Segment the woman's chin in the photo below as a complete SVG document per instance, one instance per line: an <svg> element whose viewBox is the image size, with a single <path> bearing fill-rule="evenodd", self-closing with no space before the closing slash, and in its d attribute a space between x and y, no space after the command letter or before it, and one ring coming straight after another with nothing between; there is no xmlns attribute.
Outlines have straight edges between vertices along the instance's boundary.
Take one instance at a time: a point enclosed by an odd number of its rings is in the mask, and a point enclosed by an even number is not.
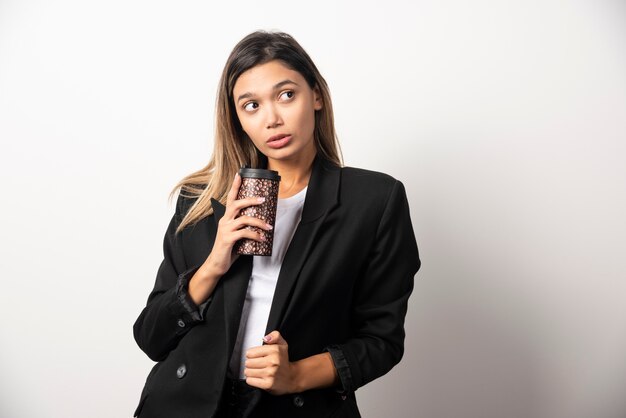
<svg viewBox="0 0 626 418"><path fill-rule="evenodd" d="M276 149L266 148L260 151L270 160L273 160L279 162L286 162L297 161L304 162L308 160L313 160L316 154L316 150L315 146L297 147L296 144L289 144L291 145Z"/></svg>

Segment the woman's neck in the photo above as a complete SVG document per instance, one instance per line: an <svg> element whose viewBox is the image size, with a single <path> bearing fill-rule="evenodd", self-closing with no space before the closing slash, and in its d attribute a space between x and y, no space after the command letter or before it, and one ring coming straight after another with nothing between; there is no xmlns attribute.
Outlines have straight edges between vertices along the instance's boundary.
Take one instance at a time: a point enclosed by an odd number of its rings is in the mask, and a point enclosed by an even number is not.
<svg viewBox="0 0 626 418"><path fill-rule="evenodd" d="M282 199L290 197L296 194L306 187L308 184L312 170L313 162L315 158L315 154L294 160L285 161L268 159L268 169L278 171L281 177L279 188L278 198Z"/></svg>

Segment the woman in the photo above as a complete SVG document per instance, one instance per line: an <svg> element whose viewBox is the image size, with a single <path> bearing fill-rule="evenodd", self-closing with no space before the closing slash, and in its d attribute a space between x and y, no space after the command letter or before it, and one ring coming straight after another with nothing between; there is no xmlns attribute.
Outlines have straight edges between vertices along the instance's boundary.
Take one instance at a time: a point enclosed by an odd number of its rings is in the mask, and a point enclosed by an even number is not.
<svg viewBox="0 0 626 418"><path fill-rule="evenodd" d="M224 68L218 93L214 153L207 167L184 178L176 187L181 190L175 212L164 238L164 259L158 271L155 286L134 326L135 339L142 350L157 363L149 373L135 417L359 417L354 390L389 371L402 357L407 300L413 288L413 278L420 265L403 184L384 174L341 166L328 87L307 53L287 34L258 31L246 36L233 50ZM265 235L245 227L254 226L266 232L274 227L257 219L238 215L243 208L261 203L255 199L236 199L241 180L236 173L243 164L279 171L281 179L272 257L235 256L232 247L241 238L263 241Z"/></svg>

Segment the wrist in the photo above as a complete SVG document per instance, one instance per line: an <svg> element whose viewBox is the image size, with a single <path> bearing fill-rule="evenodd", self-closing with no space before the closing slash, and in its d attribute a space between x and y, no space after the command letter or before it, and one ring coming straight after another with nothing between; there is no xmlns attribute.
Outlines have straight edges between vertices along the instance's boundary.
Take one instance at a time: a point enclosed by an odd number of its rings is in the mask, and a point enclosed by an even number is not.
<svg viewBox="0 0 626 418"><path fill-rule="evenodd" d="M290 362L291 374L291 384L290 393L298 393L302 392L306 390L306 385L304 381L305 377L305 373L302 372L302 365L301 361Z"/></svg>
<svg viewBox="0 0 626 418"><path fill-rule="evenodd" d="M220 277L207 266L204 263L196 272L190 280L188 287L188 291L189 295L195 304L199 306L206 301L213 291Z"/></svg>
<svg viewBox="0 0 626 418"><path fill-rule="evenodd" d="M199 269L202 270L202 274L208 278L216 278L218 279L225 274L228 270L229 266L225 265L219 259L218 255L216 261L214 252L211 252L205 261Z"/></svg>
<svg viewBox="0 0 626 418"><path fill-rule="evenodd" d="M210 281L215 278L219 276L218 272L214 265L207 260L201 266L198 270L197 274L198 276L198 280L203 282Z"/></svg>
<svg viewBox="0 0 626 418"><path fill-rule="evenodd" d="M290 363L292 369L291 374L291 388L294 393L302 392L313 389L331 387L335 385L337 381L337 376L333 360L328 352L325 352Z"/></svg>

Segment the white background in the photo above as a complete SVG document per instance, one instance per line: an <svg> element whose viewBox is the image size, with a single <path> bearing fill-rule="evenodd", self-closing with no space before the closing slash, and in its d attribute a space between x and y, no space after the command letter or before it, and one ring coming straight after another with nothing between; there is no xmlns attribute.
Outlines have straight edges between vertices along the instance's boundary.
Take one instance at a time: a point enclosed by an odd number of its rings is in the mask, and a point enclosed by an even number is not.
<svg viewBox="0 0 626 418"><path fill-rule="evenodd" d="M409 307L405 358L391 373L356 392L365 417L474 418L623 418L626 414L626 221L626 4L620 0L558 1L278 1L251 2L161 1L0 0L0 280L0 416L9 418L130 417L152 362L135 346L131 328L151 289L161 257L161 241L173 210L165 198L178 179L205 164L212 149L214 99L221 70L234 43L255 29L279 29L291 33L310 53L330 85L346 164L390 173L406 184L423 265Z"/></svg>

